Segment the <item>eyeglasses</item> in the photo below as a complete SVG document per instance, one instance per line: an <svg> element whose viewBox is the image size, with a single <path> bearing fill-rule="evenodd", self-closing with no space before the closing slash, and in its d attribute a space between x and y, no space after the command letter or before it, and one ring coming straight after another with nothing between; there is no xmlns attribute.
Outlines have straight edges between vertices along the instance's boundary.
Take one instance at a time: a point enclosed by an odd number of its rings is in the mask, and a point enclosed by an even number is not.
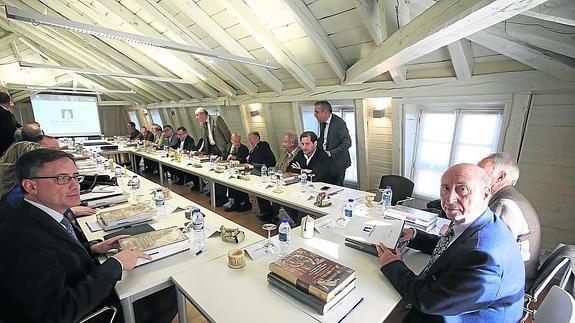
<svg viewBox="0 0 575 323"><path fill-rule="evenodd" d="M79 183L83 182L83 181L85 177L84 175L72 175L74 176L66 175L60 175L56 176L46 176L32 177L28 179L56 179L58 185L65 185L70 183L72 179L74 179Z"/></svg>

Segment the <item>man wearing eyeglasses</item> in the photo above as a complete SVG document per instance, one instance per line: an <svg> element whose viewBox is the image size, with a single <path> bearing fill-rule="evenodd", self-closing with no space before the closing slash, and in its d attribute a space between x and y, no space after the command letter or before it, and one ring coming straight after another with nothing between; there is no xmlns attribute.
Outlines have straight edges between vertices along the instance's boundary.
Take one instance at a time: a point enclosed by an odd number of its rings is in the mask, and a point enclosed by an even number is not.
<svg viewBox="0 0 575 323"><path fill-rule="evenodd" d="M72 155L63 152L46 149L39 149L23 154L16 163L15 168L25 199L13 212L2 214L5 220L0 230L0 257L3 261L0 271L0 302L2 309L0 320L7 322L75 322L106 305L114 305L118 308L118 300L114 290L115 283L121 279L123 270L132 270L138 258L151 259L148 255L138 251L128 250L121 251L98 266L94 261L93 255L103 254L118 246L118 240L127 236L119 236L91 245L73 226L65 213L72 207L80 204L80 184L84 177L79 174Z"/></svg>

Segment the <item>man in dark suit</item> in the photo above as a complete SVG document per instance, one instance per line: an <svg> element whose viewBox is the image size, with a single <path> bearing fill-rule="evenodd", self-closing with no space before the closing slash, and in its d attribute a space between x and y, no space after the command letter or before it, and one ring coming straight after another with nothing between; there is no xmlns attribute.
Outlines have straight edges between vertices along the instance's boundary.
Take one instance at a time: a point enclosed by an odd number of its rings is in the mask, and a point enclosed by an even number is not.
<svg viewBox="0 0 575 323"><path fill-rule="evenodd" d="M163 146L173 147L177 144L178 138L173 129L171 125L166 125L163 127L164 133Z"/></svg>
<svg viewBox="0 0 575 323"><path fill-rule="evenodd" d="M1 318L8 322L74 322L106 305L118 305L118 299L114 292L115 283L122 278L122 270L132 270L138 258L151 259L148 255L138 251L126 250L120 252L99 265L94 262L93 255L102 254L117 246L117 241L126 236L121 236L91 245L80 232L76 232L68 217L63 217L69 208L80 204L79 183L82 179L78 172L72 155L59 151L44 149L36 149L25 154L16 162L15 169L26 199L12 212L8 213L0 234L0 257L7 260L0 267L0 302L2 306Z"/></svg>
<svg viewBox="0 0 575 323"><path fill-rule="evenodd" d="M520 251L506 226L488 207L490 196L490 178L481 167L470 164L458 164L448 169L442 176L440 189L441 205L447 216L452 222L441 237L418 230L405 229L400 240L409 241L409 247L433 254L428 264L418 276L414 273L402 262L399 250L391 251L381 244L377 247L380 260L380 270L403 297L404 302L413 305L405 321L410 322L519 322L523 313L524 269Z"/></svg>
<svg viewBox="0 0 575 323"><path fill-rule="evenodd" d="M136 140L139 138L140 134L140 133L136 128L136 126L134 122L128 122L127 126L128 132L128 138L131 140Z"/></svg>
<svg viewBox="0 0 575 323"><path fill-rule="evenodd" d="M9 94L5 92L0 92L0 156L2 156L8 147L15 141L14 134L19 126L15 119L15 118L11 111L14 105Z"/></svg>
<svg viewBox="0 0 575 323"><path fill-rule="evenodd" d="M229 201L223 205L225 212L235 211L242 212L246 211L251 208L251 204L249 202L249 198L245 192L241 192L234 189L229 188L228 191ZM231 134L231 146L225 159L226 161L235 160L241 163L246 163L249 152L248 147L241 143L241 135L235 132Z"/></svg>
<svg viewBox="0 0 575 323"><path fill-rule="evenodd" d="M202 134L203 144L198 150L207 155L216 155L221 156L228 150L230 142L231 134L223 118L219 116L210 116L205 108L201 107L195 110L195 118L201 123L202 129Z"/></svg>
<svg viewBox="0 0 575 323"><path fill-rule="evenodd" d="M313 182L319 182L330 183L330 181L334 176L334 170L331 164L331 160L324 152L318 144L318 136L313 132L307 131L300 134L301 150L295 155L287 169L288 172L314 174ZM302 214L298 211L288 207L283 207L297 226L301 223Z"/></svg>
<svg viewBox="0 0 575 323"><path fill-rule="evenodd" d="M336 171L334 179L331 183L336 185L343 186L346 170L351 164L351 160L349 152L352 142L345 121L338 116L333 114L331 105L326 101L319 101L314 104L314 114L320 125L320 133L318 139L319 144L330 159L332 164Z"/></svg>
<svg viewBox="0 0 575 323"><path fill-rule="evenodd" d="M270 146L266 141L262 141L259 132L250 132L248 135L248 141L251 147L246 158L247 163L261 167L262 165L266 165L266 167L270 167L275 166L276 160ZM239 212L243 212L251 209L252 205L249 200L248 194L244 192L240 192L236 190L230 189L230 197L234 197L234 205L231 210L235 210ZM260 201L259 197L257 201Z"/></svg>
<svg viewBox="0 0 575 323"><path fill-rule="evenodd" d="M194 150L195 149L195 145L194 140L191 136L189 136L185 127L179 127L177 130L176 135L177 133L178 140L175 145L170 148L178 149L178 148L183 150L190 151Z"/></svg>

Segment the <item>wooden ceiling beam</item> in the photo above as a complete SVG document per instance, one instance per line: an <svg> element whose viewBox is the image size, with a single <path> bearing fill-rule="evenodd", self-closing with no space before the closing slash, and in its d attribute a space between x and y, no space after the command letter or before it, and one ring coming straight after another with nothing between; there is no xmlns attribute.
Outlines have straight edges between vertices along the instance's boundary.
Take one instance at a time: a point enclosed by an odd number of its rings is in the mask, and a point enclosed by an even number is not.
<svg viewBox="0 0 575 323"><path fill-rule="evenodd" d="M146 52L155 51L164 51L171 54L184 65L188 67L189 71L202 81L198 83L198 88L207 95L214 98L219 94L211 88L213 87L227 96L235 96L237 91L218 76L200 63L194 58L190 54L153 48L146 48L140 46L141 49L145 49ZM98 2L108 9L110 13L118 17L124 23L119 26L114 26L110 24L110 19L105 20L109 23L102 26L106 27L118 29L128 32L164 39L165 37L158 32L138 16L130 11L116 0L98 0ZM107 13L104 17L108 16Z"/></svg>
<svg viewBox="0 0 575 323"><path fill-rule="evenodd" d="M433 5L416 18L393 34L368 55L362 58L347 70L345 84L360 84L400 65L405 64L415 59L481 30L532 8L547 1L545 0L534 0L530 1L514 0L442 0Z"/></svg>
<svg viewBox="0 0 575 323"><path fill-rule="evenodd" d="M83 50L94 54L100 53L103 62L107 62L111 66L115 66L122 72L127 67L138 73L147 74L157 74L168 77L179 77L173 74L166 75L167 71L154 61L139 53L126 44L108 39L99 39L95 37L70 32L63 30L59 30L60 34L68 36L81 46ZM58 1L52 1L48 3L49 8L43 3L32 0L21 0L33 9L37 11L41 11L48 10L48 14L59 15L69 19L90 23L85 14L80 15L71 7ZM163 88L167 91L166 96L171 93L180 97L192 97L198 99L203 98L203 94L190 85L176 84L169 85L164 83L148 82L150 87L159 88Z"/></svg>
<svg viewBox="0 0 575 323"><path fill-rule="evenodd" d="M481 31L467 37L471 41L485 47L498 52L506 56L546 73L553 75L558 78L567 81L575 81L575 61L568 63L558 57L553 57L550 53L544 52L533 47L515 41L503 33L494 28Z"/></svg>
<svg viewBox="0 0 575 323"><path fill-rule="evenodd" d="M575 26L575 2L572 0L553 0L536 7L532 9L526 11L521 14L527 16L539 19L571 26Z"/></svg>
<svg viewBox="0 0 575 323"><path fill-rule="evenodd" d="M461 39L452 43L447 46L457 79L465 81L471 79L473 70L474 58L472 50L470 41L465 39Z"/></svg>
<svg viewBox="0 0 575 323"><path fill-rule="evenodd" d="M324 29L313 14L309 9L303 0L282 0L291 10L296 20L306 33L309 38L318 46L323 57L327 62L338 77L342 82L345 78L345 71L347 68L347 64L339 51L331 41Z"/></svg>
<svg viewBox="0 0 575 323"><path fill-rule="evenodd" d="M306 90L311 92L315 87L316 80L309 71L295 61L293 54L276 38L268 27L257 17L249 6L242 0L219 0L220 3L235 16L243 27L271 54L277 62L291 74Z"/></svg>
<svg viewBox="0 0 575 323"><path fill-rule="evenodd" d="M101 52L110 57L115 61L134 70L135 72L145 74L156 74L157 76L174 77L182 78L182 76L170 70L153 59L147 56L128 44L107 38L100 38L76 34L85 44L90 44L91 48L86 48L86 50ZM51 0L44 0L48 3L54 14L59 14L68 19L85 23L93 24L102 19L99 15L95 15L92 10L77 2L71 2L63 3L59 1ZM179 84L173 84L172 86L165 89L179 96L190 96L196 99L202 99L205 95L194 86ZM192 75L186 75L184 78L193 82L200 81ZM157 87L166 87L166 85L155 83ZM42 9L36 8L37 11Z"/></svg>
<svg viewBox="0 0 575 323"><path fill-rule="evenodd" d="M18 38L18 35L15 34L11 32L10 32L6 35L5 35L1 38L0 39L0 48L6 46Z"/></svg>
<svg viewBox="0 0 575 323"><path fill-rule="evenodd" d="M178 8L180 12L199 25L204 31L209 32L210 36L216 40L219 44L229 52L234 54L256 59L253 55L246 50L243 46L232 37L208 15L192 0L173 0L161 3L168 3ZM251 65L245 65L244 67L250 71L274 92L281 93L284 84L272 73L267 69Z"/></svg>
<svg viewBox="0 0 575 323"><path fill-rule="evenodd" d="M137 1L141 8L150 15L154 16L154 18L171 32L168 37L175 42L184 43L194 46L211 50L213 49L194 34L185 26L181 23L154 0ZM226 75L240 89L249 95L255 95L259 90L257 86L227 61L222 59L215 59L198 55L197 57L202 63L211 65L217 72Z"/></svg>

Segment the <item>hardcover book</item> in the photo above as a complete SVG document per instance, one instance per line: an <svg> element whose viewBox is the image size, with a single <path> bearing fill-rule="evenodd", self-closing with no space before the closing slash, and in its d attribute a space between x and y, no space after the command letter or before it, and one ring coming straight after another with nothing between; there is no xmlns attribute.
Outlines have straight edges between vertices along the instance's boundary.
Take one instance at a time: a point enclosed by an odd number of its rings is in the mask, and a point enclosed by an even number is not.
<svg viewBox="0 0 575 323"><path fill-rule="evenodd" d="M137 266L175 254L183 251L189 249L189 240L188 236L181 232L178 227L174 226L163 229L139 234L138 234L119 241L120 247L121 250L130 249L141 251L151 256L153 260L138 259Z"/></svg>
<svg viewBox="0 0 575 323"><path fill-rule="evenodd" d="M269 264L269 270L289 282L297 288L318 298L326 302L331 301L337 293L355 279L355 270L307 250L302 248L299 248L285 257Z"/></svg>
<svg viewBox="0 0 575 323"><path fill-rule="evenodd" d="M120 227L134 224L150 220L156 211L154 207L144 204L138 204L136 205L132 205L118 209L110 210L98 213L96 217L98 221L105 230L108 230Z"/></svg>
<svg viewBox="0 0 575 323"><path fill-rule="evenodd" d="M392 206L392 207L385 211L385 215L390 217L397 218L404 218L408 222L423 230L427 231L431 228L433 228L437 220L438 214L421 210L400 205Z"/></svg>
<svg viewBox="0 0 575 323"><path fill-rule="evenodd" d="M387 248L394 249L397 245L404 226L404 220L391 218L381 220L370 217L357 215L353 217L345 227L341 228L336 228L334 232L348 238L375 246L376 244L383 243Z"/></svg>
<svg viewBox="0 0 575 323"><path fill-rule="evenodd" d="M328 311L355 288L355 280L352 281L335 295L333 299L329 302L326 302L316 297L297 288L289 282L278 275L274 273L270 272L267 276L268 283L301 302L309 306L322 315Z"/></svg>

